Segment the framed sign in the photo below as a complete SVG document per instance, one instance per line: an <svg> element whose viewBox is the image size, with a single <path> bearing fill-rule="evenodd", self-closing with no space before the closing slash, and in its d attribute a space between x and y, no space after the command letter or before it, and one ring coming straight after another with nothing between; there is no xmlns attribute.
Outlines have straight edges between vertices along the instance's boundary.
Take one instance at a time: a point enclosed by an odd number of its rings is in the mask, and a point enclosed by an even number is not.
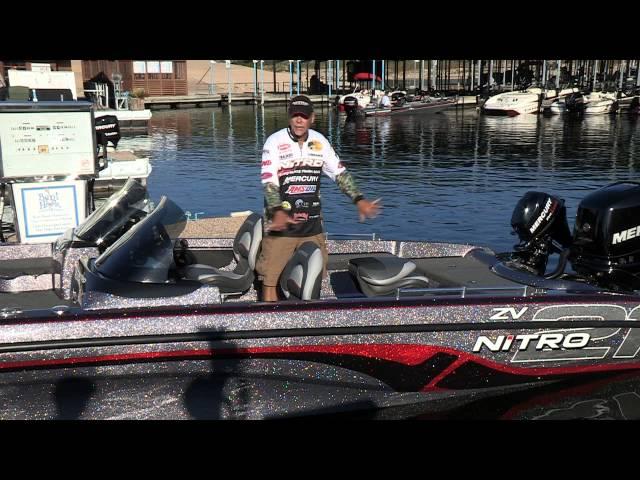
<svg viewBox="0 0 640 480"><path fill-rule="evenodd" d="M47 175L55 175L75 178L97 175L93 111L89 110L83 111L47 111L44 107L30 111L3 111L0 104L0 180L5 181L13 179L30 179ZM52 102L37 102L43 104Z"/></svg>
<svg viewBox="0 0 640 480"><path fill-rule="evenodd" d="M12 201L15 208L15 215L18 238L21 243L49 243L54 241L69 228L76 227L86 218L86 181L66 181L62 182L19 183L11 184L12 196Z"/></svg>

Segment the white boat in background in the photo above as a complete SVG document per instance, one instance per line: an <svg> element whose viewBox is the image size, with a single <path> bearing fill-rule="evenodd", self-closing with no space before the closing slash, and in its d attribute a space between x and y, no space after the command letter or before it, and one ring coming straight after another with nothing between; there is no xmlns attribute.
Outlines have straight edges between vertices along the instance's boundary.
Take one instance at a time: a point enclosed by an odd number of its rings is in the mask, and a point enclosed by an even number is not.
<svg viewBox="0 0 640 480"><path fill-rule="evenodd" d="M534 113L538 113L543 95L542 89L534 87L519 91L512 91L498 94L491 97L486 100L482 108L483 113L490 115L502 115L513 116L521 114Z"/></svg>
<svg viewBox="0 0 640 480"><path fill-rule="evenodd" d="M107 196L120 189L130 177L138 180L141 185L146 186L148 178L152 171L152 167L148 157L139 157L129 150L116 150L112 147L108 147L107 152L107 160L104 165L104 168L100 170L94 185L94 193L99 197Z"/></svg>
<svg viewBox="0 0 640 480"><path fill-rule="evenodd" d="M546 105L543 104L543 111L553 114L562 114L567 112L567 98L571 95L579 93L579 89L576 87L562 89L554 98L553 93L556 90L548 90L546 97Z"/></svg>
<svg viewBox="0 0 640 480"><path fill-rule="evenodd" d="M352 92L338 97L337 104L339 111L345 111L350 107L364 108L371 102L372 98L378 98L382 96L384 92L381 90L376 90L372 92L366 89L356 86Z"/></svg>
<svg viewBox="0 0 640 480"><path fill-rule="evenodd" d="M618 107L618 102L616 97L616 93L594 92L584 96L584 114L604 114L616 112Z"/></svg>

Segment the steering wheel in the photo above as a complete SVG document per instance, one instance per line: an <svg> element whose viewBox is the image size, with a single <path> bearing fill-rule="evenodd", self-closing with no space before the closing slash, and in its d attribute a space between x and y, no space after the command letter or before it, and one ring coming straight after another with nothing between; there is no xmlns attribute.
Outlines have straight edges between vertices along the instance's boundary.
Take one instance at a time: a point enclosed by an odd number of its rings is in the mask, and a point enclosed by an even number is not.
<svg viewBox="0 0 640 480"><path fill-rule="evenodd" d="M177 239L174 245L174 262L178 268L182 268L187 266L193 264L197 263L194 255L188 248L188 243L186 239Z"/></svg>

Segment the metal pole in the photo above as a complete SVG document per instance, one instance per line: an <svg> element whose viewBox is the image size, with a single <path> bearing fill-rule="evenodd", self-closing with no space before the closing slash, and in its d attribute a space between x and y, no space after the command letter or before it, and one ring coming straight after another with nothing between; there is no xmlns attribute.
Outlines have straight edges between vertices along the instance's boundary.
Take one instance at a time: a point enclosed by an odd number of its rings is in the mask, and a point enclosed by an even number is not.
<svg viewBox="0 0 640 480"><path fill-rule="evenodd" d="M253 70L254 90L254 98L258 97L257 96L257 60L253 60Z"/></svg>
<svg viewBox="0 0 640 480"><path fill-rule="evenodd" d="M209 91L210 94L215 94L215 86L214 73L216 61L211 59L210 63L211 67L211 79Z"/></svg>
<svg viewBox="0 0 640 480"><path fill-rule="evenodd" d="M488 85L490 88L493 84L493 60L490 60L489 67L489 74Z"/></svg>
<svg viewBox="0 0 640 480"><path fill-rule="evenodd" d="M561 60L557 60L556 67L557 74L556 75L556 89L559 89L560 84L561 70Z"/></svg>
<svg viewBox="0 0 640 480"><path fill-rule="evenodd" d="M546 89L546 60L543 60L542 79L541 78L543 92L543 94Z"/></svg>
<svg viewBox="0 0 640 480"><path fill-rule="evenodd" d="M477 63L477 83L479 87L483 86L481 84L481 60L478 60Z"/></svg>
<svg viewBox="0 0 640 480"><path fill-rule="evenodd" d="M264 105L264 60L260 60L261 70L261 105Z"/></svg>
<svg viewBox="0 0 640 480"><path fill-rule="evenodd" d="M289 81L289 95L291 98L292 94L292 75L293 77L292 66L293 60L289 60L289 74L290 72Z"/></svg>
<svg viewBox="0 0 640 480"><path fill-rule="evenodd" d="M474 90L475 80L475 65L473 61L474 60L470 60L470 91L472 91Z"/></svg>
<svg viewBox="0 0 640 480"><path fill-rule="evenodd" d="M503 70L503 74L502 85L503 89L506 83L506 78L507 62L508 61L504 60Z"/></svg>
<svg viewBox="0 0 640 480"><path fill-rule="evenodd" d="M300 93L300 60L296 60L296 77L297 75L296 82L296 92L298 96Z"/></svg>
<svg viewBox="0 0 640 480"><path fill-rule="evenodd" d="M622 90L623 81L624 73L626 66L626 62L625 60L621 60L619 70L619 84L618 89L621 90Z"/></svg>
<svg viewBox="0 0 640 480"><path fill-rule="evenodd" d="M515 90L514 89L515 70L515 60L512 59L511 63L512 61L511 67L512 65L511 72L512 73L511 80L511 91Z"/></svg>
<svg viewBox="0 0 640 480"><path fill-rule="evenodd" d="M328 68L329 66L328 84L328 95L330 98L332 93L333 75L333 69L332 60L328 60L329 63Z"/></svg>
<svg viewBox="0 0 640 480"><path fill-rule="evenodd" d="M232 99L231 84L231 62L230 60L226 60L226 64L228 80L228 103L230 107Z"/></svg>
<svg viewBox="0 0 640 480"><path fill-rule="evenodd" d="M636 86L640 86L640 61L639 59L636 63L637 73L637 75Z"/></svg>
<svg viewBox="0 0 640 480"><path fill-rule="evenodd" d="M594 65L593 75L593 79L592 90L596 90L595 89L597 78L598 61L596 58Z"/></svg>
<svg viewBox="0 0 640 480"><path fill-rule="evenodd" d="M375 93L375 87L376 67L375 58L372 62L372 81L371 96L373 97Z"/></svg>
<svg viewBox="0 0 640 480"><path fill-rule="evenodd" d="M382 78L381 89L384 90L385 88L385 60L382 60Z"/></svg>

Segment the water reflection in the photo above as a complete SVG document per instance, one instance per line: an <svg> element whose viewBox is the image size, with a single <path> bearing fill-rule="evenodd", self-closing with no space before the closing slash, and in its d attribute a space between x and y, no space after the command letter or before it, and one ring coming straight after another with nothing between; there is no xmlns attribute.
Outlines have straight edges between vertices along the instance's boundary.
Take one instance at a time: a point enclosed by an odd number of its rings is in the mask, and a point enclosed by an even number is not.
<svg viewBox="0 0 640 480"><path fill-rule="evenodd" d="M513 207L522 194L529 190L547 191L565 199L571 223L580 200L591 190L617 180L636 179L636 154L640 140L637 117L624 115L614 116L598 115L581 118L527 115L511 117L484 117L471 109L452 111L443 114L347 120L333 110L317 108L315 127L331 140L338 154L370 197L384 197L385 208L382 217L359 224L355 209L331 181L323 180L326 229L336 233L365 233L376 231L385 238L422 239L480 243L499 250L509 249L514 241L510 233L509 221ZM167 194L187 209L204 211L206 216L225 215L236 210L262 211L262 192L259 177L262 144L268 135L288 124L286 110L283 106L267 107L255 105L224 108L154 111L149 136L125 137L121 148L128 148L126 141L139 145L150 144L150 151L141 151L151 157L154 168L148 187L153 198Z"/></svg>

